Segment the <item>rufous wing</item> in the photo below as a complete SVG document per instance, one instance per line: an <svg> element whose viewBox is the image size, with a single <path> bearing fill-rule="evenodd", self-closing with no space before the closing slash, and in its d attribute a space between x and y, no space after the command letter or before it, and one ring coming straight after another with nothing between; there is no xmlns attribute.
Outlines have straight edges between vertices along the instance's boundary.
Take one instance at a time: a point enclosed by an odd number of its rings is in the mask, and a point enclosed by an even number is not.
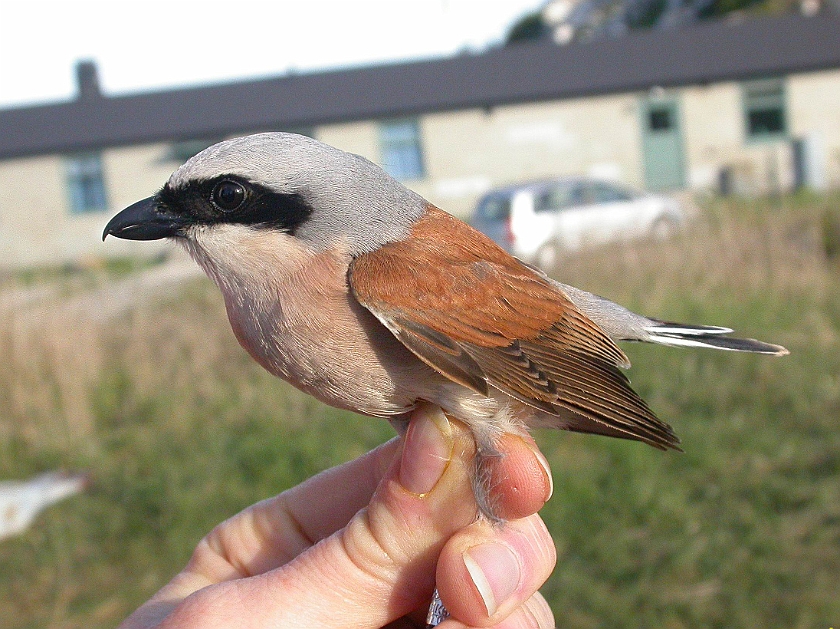
<svg viewBox="0 0 840 629"><path fill-rule="evenodd" d="M628 359L609 337L575 307L558 288L501 249L486 236L431 205L424 216L416 222L409 237L353 259L348 278L355 298L376 316L416 356L452 380L486 396L491 386L549 414L580 418L566 428L640 440L660 448L676 448L679 441L668 426L659 420L631 387L619 367L629 367Z"/></svg>

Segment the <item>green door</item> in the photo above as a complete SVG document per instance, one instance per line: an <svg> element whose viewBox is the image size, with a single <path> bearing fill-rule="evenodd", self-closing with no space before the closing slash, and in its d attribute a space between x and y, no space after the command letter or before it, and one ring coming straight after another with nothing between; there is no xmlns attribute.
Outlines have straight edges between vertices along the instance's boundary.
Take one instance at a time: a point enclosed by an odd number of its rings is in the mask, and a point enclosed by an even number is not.
<svg viewBox="0 0 840 629"><path fill-rule="evenodd" d="M684 161L678 101L674 100L657 100L642 101L642 124L645 179L646 187L650 190L664 190L678 188L684 186Z"/></svg>

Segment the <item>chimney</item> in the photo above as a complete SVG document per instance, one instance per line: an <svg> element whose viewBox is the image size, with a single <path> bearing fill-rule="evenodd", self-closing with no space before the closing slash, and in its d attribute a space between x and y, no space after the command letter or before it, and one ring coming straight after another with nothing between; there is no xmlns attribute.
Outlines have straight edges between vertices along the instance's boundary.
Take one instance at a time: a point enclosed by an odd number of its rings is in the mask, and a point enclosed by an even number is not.
<svg viewBox="0 0 840 629"><path fill-rule="evenodd" d="M91 60L78 61L76 65L77 95L78 100L91 100L101 97L98 74L98 70L95 62Z"/></svg>

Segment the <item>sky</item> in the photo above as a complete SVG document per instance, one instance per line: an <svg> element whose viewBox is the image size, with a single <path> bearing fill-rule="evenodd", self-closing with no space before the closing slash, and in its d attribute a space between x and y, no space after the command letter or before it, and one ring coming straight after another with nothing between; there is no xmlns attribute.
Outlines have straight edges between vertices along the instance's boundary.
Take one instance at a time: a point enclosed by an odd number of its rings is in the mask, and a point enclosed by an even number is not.
<svg viewBox="0 0 840 629"><path fill-rule="evenodd" d="M80 59L97 61L102 92L113 95L330 68L448 55L464 50L477 51L501 41L508 27L520 16L543 5L545 0L233 0L138 0L76 1L0 0L0 108L71 99L75 94L75 64Z"/></svg>

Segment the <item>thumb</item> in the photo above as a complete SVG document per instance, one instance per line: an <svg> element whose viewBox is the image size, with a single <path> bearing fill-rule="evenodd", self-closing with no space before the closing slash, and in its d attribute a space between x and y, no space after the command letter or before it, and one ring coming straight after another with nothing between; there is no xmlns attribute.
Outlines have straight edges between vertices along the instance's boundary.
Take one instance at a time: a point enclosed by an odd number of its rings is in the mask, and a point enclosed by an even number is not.
<svg viewBox="0 0 840 629"><path fill-rule="evenodd" d="M233 617L246 626L335 627L381 627L423 606L430 599L434 584L435 566L442 547L452 534L473 522L477 514L470 479L474 449L473 439L465 425L447 419L437 407L426 405L415 412L400 451L378 487L368 506L357 513L345 527L319 542L279 568L247 579L217 584L195 593L167 620L177 627L181 613L188 615L180 620L196 621L195 612L206 618ZM243 606L241 615L232 608L231 601ZM228 588L236 588L235 596L229 596Z"/></svg>

